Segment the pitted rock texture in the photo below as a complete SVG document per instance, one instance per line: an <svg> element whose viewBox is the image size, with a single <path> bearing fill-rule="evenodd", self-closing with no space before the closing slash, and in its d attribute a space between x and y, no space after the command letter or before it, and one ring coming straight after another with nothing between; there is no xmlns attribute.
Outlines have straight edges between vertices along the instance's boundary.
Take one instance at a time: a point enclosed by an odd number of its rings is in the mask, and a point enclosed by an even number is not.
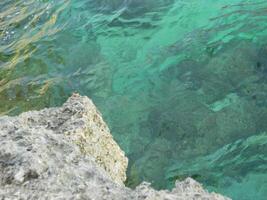
<svg viewBox="0 0 267 200"><path fill-rule="evenodd" d="M123 184L126 178L126 170L128 161L123 152L113 139L106 124L90 99L74 94L62 107L45 109L40 111L33 111L24 113L17 117L12 117L4 116L0 118L0 200L18 199L22 200L31 199L58 199L66 200L71 199L92 199L97 200L114 199L159 200L163 199L176 200L199 199L222 200L229 199L218 194L206 192L199 183L189 178L182 182L177 182L175 188L171 191L156 191L150 187L148 183L143 183L134 190L127 188Z"/></svg>

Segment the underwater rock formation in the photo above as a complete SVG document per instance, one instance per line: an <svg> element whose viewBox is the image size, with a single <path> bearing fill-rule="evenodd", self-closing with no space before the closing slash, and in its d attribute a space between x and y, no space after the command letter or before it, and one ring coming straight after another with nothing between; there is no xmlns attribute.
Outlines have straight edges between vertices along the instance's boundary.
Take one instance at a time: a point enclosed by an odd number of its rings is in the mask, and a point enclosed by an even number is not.
<svg viewBox="0 0 267 200"><path fill-rule="evenodd" d="M127 188L123 184L126 178L126 171L128 160L122 151L113 139L107 126L92 101L75 93L62 107L45 109L40 111L32 111L23 113L17 117L12 117L4 116L0 118L0 199L96 199L144 199L148 200L165 199L199 199L222 200L227 198L215 193L209 193L203 189L201 185L192 179L188 178L181 182L176 182L175 188L171 191L157 191L150 187L149 183L143 183L134 190Z"/></svg>

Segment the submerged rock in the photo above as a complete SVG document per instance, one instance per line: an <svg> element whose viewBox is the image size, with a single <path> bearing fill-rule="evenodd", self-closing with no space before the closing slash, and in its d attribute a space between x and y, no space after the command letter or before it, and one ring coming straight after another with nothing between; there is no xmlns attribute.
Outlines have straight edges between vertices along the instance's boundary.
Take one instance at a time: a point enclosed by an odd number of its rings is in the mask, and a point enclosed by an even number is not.
<svg viewBox="0 0 267 200"><path fill-rule="evenodd" d="M128 161L123 152L113 139L107 126L92 101L87 98L74 94L62 107L45 109L40 111L33 111L24 113L17 117L12 117L4 116L0 118L0 199L93 199L97 200L110 199L147 199L145 200L168 199L172 200L177 199L199 199L222 200L227 198L215 193L209 193L203 189L201 185L189 177L185 181L177 182L175 188L171 191L157 191L150 187L149 183L143 183L134 190L127 188L123 184L126 178L126 170Z"/></svg>

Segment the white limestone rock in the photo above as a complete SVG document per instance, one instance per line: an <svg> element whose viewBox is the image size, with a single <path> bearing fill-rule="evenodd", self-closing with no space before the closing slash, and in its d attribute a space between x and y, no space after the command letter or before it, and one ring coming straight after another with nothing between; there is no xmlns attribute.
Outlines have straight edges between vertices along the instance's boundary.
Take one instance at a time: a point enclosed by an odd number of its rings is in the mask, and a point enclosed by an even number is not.
<svg viewBox="0 0 267 200"><path fill-rule="evenodd" d="M134 190L127 188L123 184L126 178L126 170L128 161L123 152L113 139L107 126L103 120L100 114L90 99L74 94L62 107L45 109L40 111L32 111L24 113L16 117L12 117L4 116L0 118L0 200L16 199L25 200L32 199L36 200L55 199L59 200L78 199L98 200L123 199L149 200L166 199L173 200L192 199L226 200L227 198L215 193L209 193L204 190L199 183L189 178L182 182L177 182L175 188L171 191L157 191L151 188L148 183L143 183Z"/></svg>

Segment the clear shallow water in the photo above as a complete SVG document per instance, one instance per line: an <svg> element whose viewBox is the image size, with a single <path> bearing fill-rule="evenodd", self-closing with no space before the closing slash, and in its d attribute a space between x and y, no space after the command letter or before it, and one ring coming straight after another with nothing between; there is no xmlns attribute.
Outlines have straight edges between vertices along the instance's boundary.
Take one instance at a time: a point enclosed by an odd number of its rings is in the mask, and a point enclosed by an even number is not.
<svg viewBox="0 0 267 200"><path fill-rule="evenodd" d="M144 180L152 182L155 188L171 188L175 180L190 176L201 182L210 190L219 192L239 200L265 199L267 195L267 44L267 2L258 0L226 0L222 1L206 0L97 0L60 0L56 1L44 0L5 0L0 2L0 114L14 115L27 110L38 109L62 104L72 92L78 92L91 97L103 114L115 138L130 159L127 184L132 187Z"/></svg>

